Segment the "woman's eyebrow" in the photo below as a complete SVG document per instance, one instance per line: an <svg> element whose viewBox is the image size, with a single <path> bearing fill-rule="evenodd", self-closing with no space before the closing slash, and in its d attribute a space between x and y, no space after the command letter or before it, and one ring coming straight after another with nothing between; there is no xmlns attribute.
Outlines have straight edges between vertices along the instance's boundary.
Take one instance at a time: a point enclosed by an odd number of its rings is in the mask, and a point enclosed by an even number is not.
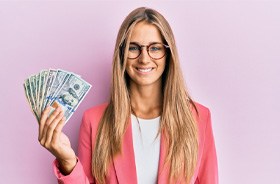
<svg viewBox="0 0 280 184"><path fill-rule="evenodd" d="M141 44L139 42L134 42L134 41L130 42L130 44L136 44L140 46L140 45L144 45L144 44ZM158 41L150 42L147 45L155 44L155 43L163 43ZM146 45L146 44L145 45Z"/></svg>

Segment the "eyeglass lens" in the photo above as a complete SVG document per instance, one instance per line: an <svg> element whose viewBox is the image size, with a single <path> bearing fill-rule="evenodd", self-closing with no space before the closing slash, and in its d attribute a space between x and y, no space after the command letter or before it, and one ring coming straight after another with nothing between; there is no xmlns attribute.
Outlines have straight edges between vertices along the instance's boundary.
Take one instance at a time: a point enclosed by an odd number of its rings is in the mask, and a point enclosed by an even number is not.
<svg viewBox="0 0 280 184"><path fill-rule="evenodd" d="M153 59L160 59L165 56L166 52L166 48L164 44L158 43L154 43L150 45L146 46L141 46L135 43L131 43L129 46L128 54L128 58L130 59L134 59L139 57L140 56L142 52L141 52L144 47L147 47L147 51L149 56Z"/></svg>

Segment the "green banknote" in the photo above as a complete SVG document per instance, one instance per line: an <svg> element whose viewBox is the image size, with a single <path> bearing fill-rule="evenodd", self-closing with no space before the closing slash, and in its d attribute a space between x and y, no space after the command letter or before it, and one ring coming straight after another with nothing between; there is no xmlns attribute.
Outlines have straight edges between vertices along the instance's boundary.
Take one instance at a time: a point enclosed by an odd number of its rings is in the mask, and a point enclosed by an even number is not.
<svg viewBox="0 0 280 184"><path fill-rule="evenodd" d="M41 114L48 104L51 106L51 112L60 105L64 112L65 117L67 122L73 114L89 91L92 86L78 75L74 73L59 69L49 69L47 70L43 70L37 74L31 76L24 81L24 85L25 95L30 108L38 121L39 123L41 116Z"/></svg>

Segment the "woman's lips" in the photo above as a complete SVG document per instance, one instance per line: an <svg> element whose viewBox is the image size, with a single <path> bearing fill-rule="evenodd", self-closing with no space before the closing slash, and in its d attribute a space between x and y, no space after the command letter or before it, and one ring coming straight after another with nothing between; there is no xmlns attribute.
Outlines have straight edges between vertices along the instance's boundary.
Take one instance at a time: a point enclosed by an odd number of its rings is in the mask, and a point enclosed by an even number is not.
<svg viewBox="0 0 280 184"><path fill-rule="evenodd" d="M152 71L153 68L152 67L146 68L140 68L136 67L137 70L144 73L148 73L148 72Z"/></svg>

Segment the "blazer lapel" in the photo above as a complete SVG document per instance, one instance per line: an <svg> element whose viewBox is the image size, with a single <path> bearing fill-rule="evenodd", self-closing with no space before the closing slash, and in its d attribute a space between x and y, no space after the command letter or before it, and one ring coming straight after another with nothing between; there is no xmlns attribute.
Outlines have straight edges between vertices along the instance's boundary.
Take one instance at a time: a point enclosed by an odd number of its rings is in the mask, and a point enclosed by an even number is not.
<svg viewBox="0 0 280 184"><path fill-rule="evenodd" d="M122 151L120 154L116 155L113 161L117 177L118 183L123 184L127 183L132 184L137 184L137 179L135 161L133 144L131 120L129 120L129 123L126 131L123 138L122 145Z"/></svg>

